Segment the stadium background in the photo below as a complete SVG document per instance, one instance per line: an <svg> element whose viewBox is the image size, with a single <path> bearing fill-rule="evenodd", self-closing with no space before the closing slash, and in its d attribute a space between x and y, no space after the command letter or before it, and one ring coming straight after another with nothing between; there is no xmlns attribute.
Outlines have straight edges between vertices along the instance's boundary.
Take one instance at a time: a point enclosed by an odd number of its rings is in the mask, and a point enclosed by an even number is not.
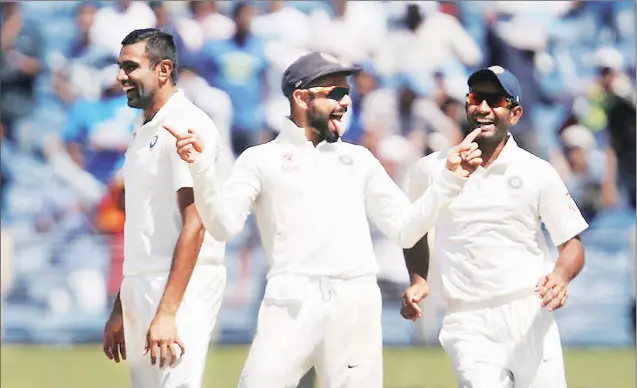
<svg viewBox="0 0 637 388"><path fill-rule="evenodd" d="M572 387L635 387L634 318L635 144L635 2L445 2L258 1L233 15L237 2L42 2L2 3L1 114L2 242L2 387L10 388L125 385L126 370L101 358L98 341L121 277L122 214L117 209L120 161L140 113L129 108L114 82L119 41L132 29L157 26L177 35L182 68L179 86L216 121L229 147L233 132L244 131L265 141L274 133L287 110L279 86L282 70L304 52L318 49L363 66L366 71L354 80L353 106L348 116L347 139L370 147L401 186L410 165L421 156L455 142L464 134L463 107L466 77L477 68L497 63L513 71L522 82L525 119L514 131L525 148L550 161L557 167L592 226L582 237L587 249L587 267L571 286L569 303L558 315ZM374 232L384 299L384 334L387 347L386 387L453 387L448 364L435 339L444 307L436 296L437 279L431 279L433 291L425 307L426 315L418 325L400 318L398 297L407 280L400 250ZM256 315L264 283L265 262L249 228L227 248L228 286L214 342L220 344L211 355L207 387L231 387L236 380L255 326ZM236 33L247 37L245 47L232 43ZM233 162L229 149L224 162Z"/></svg>

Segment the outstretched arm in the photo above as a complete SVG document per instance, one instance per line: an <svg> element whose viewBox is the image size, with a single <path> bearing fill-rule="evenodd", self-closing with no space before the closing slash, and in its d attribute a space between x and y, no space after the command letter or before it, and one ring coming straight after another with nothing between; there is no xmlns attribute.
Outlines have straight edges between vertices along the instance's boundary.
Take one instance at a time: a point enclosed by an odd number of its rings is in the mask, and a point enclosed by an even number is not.
<svg viewBox="0 0 637 388"><path fill-rule="evenodd" d="M404 248L411 248L428 232L437 220L440 209L459 194L469 175L482 163L481 152L474 141L481 129L476 129L465 138L462 143L450 150L447 159L446 167L435 176L431 185L413 204L389 176L377 159L373 158L372 163L372 171L369 177L366 188L366 202L368 214L383 233L391 240Z"/></svg>
<svg viewBox="0 0 637 388"><path fill-rule="evenodd" d="M238 157L231 173L222 188L216 175L215 167L216 153L218 149L218 138L202 140L200 136L189 128L188 133L181 134L168 127L163 127L177 139L176 151L183 160L189 163L189 167L193 180L194 201L204 226L209 233L217 240L226 241L232 238L242 230L248 215L261 190L261 185L257 168L252 161L252 153L248 150Z"/></svg>
<svg viewBox="0 0 637 388"><path fill-rule="evenodd" d="M221 188L218 182L214 166L208 166L194 163L190 165L193 181L195 204L206 228L213 237L221 241L227 241L234 237L242 230L253 205L259 194L261 187L256 169L250 167L249 154L243 153L236 161L229 178Z"/></svg>

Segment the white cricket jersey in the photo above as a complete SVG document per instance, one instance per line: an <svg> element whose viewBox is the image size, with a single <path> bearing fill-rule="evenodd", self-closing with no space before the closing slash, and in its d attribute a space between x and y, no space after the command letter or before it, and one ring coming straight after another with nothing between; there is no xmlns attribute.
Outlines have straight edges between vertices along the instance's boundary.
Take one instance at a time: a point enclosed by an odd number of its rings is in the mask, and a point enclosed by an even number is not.
<svg viewBox="0 0 637 388"><path fill-rule="evenodd" d="M132 143L126 152L123 173L125 185L125 202L126 218L124 232L124 258L123 272L125 276L153 272L169 272L171 265L174 251L182 226L182 218L178 204L177 191L182 188L189 188L193 186L192 178L186 162L182 161L176 151L176 139L161 126L165 125L179 132L185 132L191 128L213 139L218 139L217 129L211 119L201 110L188 100L181 90L174 94L156 114L153 119L136 130ZM197 264L218 264L223 262L225 244L214 240L210 235L206 233ZM215 161L211 159L210 164L215 166Z"/></svg>
<svg viewBox="0 0 637 388"><path fill-rule="evenodd" d="M467 302L487 300L491 298L534 289L539 278L553 270L554 264L541 228L544 223L555 246L561 245L585 230L588 226L555 169L547 162L518 147L511 135L498 157L487 169L479 167L469 178L461 193L443 209L435 226L435 236L433 254L441 273L444 294L447 299ZM437 152L422 158L413 168L409 191L412 198L418 197L431 183L431 177L445 167L443 153Z"/></svg>
<svg viewBox="0 0 637 388"><path fill-rule="evenodd" d="M221 190L218 186L214 171L210 166L210 158L203 158L190 165L194 180L195 202L204 223L213 236L221 240L229 240L241 230L249 213L255 211L261 238L270 266L268 278L281 274L346 278L376 274L377 270L370 233L368 216L388 238L404 247L411 247L419 240L435 221L439 208L459 193L466 179L457 177L447 170L423 197L413 204L388 175L378 160L366 148L340 141L333 143L322 142L316 148L305 136L305 131L287 118L276 140L248 149L237 158L233 171Z"/></svg>

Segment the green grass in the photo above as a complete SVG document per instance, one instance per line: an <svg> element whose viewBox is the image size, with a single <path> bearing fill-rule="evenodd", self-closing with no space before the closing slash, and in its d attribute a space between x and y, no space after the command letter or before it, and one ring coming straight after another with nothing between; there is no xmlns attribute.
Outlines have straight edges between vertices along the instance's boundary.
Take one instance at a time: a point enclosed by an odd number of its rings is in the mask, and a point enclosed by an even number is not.
<svg viewBox="0 0 637 388"><path fill-rule="evenodd" d="M1 388L99 388L128 387L128 382L126 365L109 362L103 355L99 345L89 347L55 348L3 346L0 352L1 380ZM568 349L565 354L570 388L635 388L635 349L610 350ZM385 352L385 388L454 388L454 382L448 359L439 348L387 348ZM235 388L247 351L247 347L218 347L210 352L207 367L204 388Z"/></svg>

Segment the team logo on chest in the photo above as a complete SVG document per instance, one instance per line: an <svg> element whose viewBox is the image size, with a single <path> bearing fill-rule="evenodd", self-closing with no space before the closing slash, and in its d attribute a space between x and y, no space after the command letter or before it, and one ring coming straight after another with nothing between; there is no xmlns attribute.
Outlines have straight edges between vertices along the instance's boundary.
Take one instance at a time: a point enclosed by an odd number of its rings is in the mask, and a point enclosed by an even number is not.
<svg viewBox="0 0 637 388"><path fill-rule="evenodd" d="M282 169L285 171L292 171L297 169L298 168L298 164L295 155L290 152L286 152L282 154Z"/></svg>
<svg viewBox="0 0 637 388"><path fill-rule="evenodd" d="M353 159L350 157L346 155L340 155L338 159L341 163L348 166L353 164Z"/></svg>
<svg viewBox="0 0 637 388"><path fill-rule="evenodd" d="M522 179L517 176L513 176L508 179L508 184L512 189L517 190L521 188L523 184Z"/></svg>
<svg viewBox="0 0 637 388"><path fill-rule="evenodd" d="M152 149L157 143L158 139L158 135L155 135L151 140L149 145L149 149L150 148Z"/></svg>

